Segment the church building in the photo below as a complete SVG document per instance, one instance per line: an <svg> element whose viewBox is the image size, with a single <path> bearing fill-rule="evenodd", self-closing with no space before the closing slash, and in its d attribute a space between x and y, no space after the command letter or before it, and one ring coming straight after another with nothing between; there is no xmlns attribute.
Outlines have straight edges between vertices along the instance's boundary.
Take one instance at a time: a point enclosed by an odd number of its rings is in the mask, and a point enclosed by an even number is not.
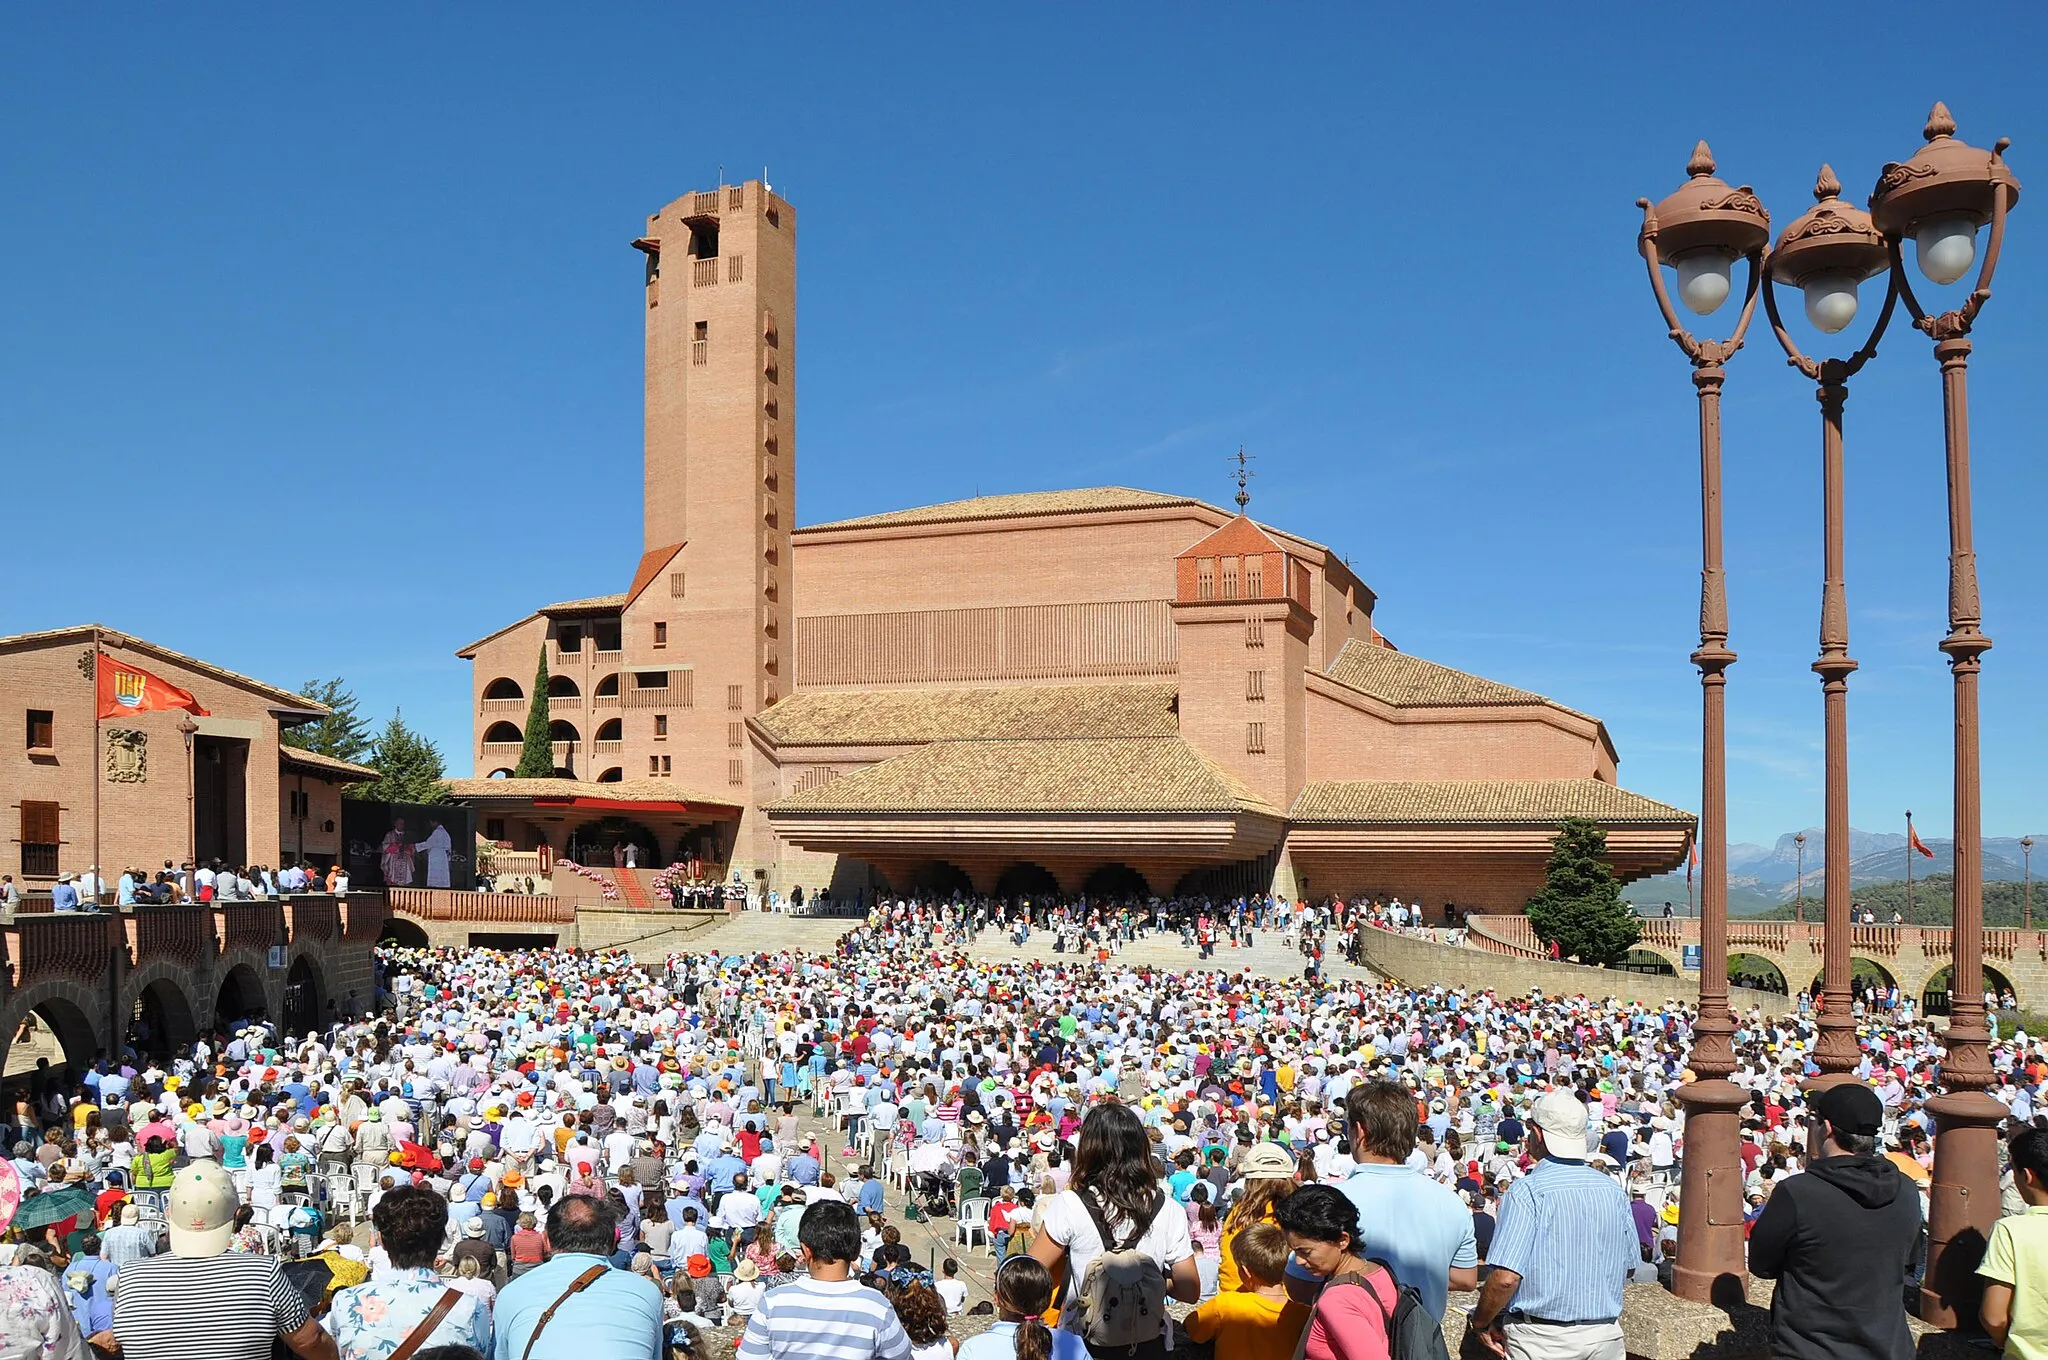
<svg viewBox="0 0 2048 1360"><path fill-rule="evenodd" d="M495 840L558 854L628 840L641 866L687 863L696 874L781 890L1147 893L1276 891L1295 896L1366 893L1476 910L1515 911L1541 885L1550 839L1568 815L1599 821L1616 871L1628 879L1676 867L1692 836L1692 815L1619 788L1614 744L1601 721L1549 698L1401 652L1374 627L1375 595L1329 547L1199 499L1118 487L1006 494L796 527L796 212L757 180L686 195L649 218L643 236L646 339L643 555L624 593L550 604L459 651L473 665L475 779L452 781ZM543 655L556 769L548 780L509 779Z"/></svg>

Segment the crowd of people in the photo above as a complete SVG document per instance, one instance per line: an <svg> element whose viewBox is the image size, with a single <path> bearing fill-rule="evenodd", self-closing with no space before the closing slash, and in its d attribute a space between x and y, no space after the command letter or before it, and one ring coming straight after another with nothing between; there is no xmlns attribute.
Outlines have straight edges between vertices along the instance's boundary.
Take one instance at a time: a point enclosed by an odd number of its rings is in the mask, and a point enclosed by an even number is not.
<svg viewBox="0 0 2048 1360"><path fill-rule="evenodd" d="M1191 912L1122 906L888 903L822 953L694 954L642 965L621 954L385 949L386 1008L300 1036L251 1020L175 1052L110 1054L84 1072L46 1066L16 1079L0 1172L0 1218L13 1224L0 1273L0 1355L265 1355L277 1339L301 1357L698 1357L730 1328L742 1358L1157 1357L1192 1344L1223 1360L1408 1359L1415 1317L1442 1320L1459 1292L1472 1346L1517 1359L1620 1355L1623 1287L1670 1278L1676 1251L1689 1010L1582 997L1512 996L1327 975L1314 951L1362 925L1414 929L1387 905L1236 904ZM1740 1016L1736 1081L1751 1091L1742 1147L1753 1272L1777 1280L1775 1344L1784 1355L1907 1355L1905 1300L1921 1262L1939 1032L1871 1017L1859 1078L1809 1103L1814 1026L1799 1012ZM1995 1044L1996 1094L2011 1112L2010 1208L1986 1256L1984 1322L2018 1356L2048 1341L2037 1205L2048 1206L2048 1138L2035 1114L2048 1052L2018 1033ZM1309 952L1299 975L1258 976L1213 953L1266 930ZM986 929L1074 935L1053 961L978 956L975 937ZM1118 941L1157 930L1182 934L1188 967L1146 968L1120 958Z"/></svg>
<svg viewBox="0 0 2048 1360"><path fill-rule="evenodd" d="M165 861L158 871L126 866L110 882L95 864L80 872L60 871L50 889L52 912L96 912L106 905L125 907L140 903L201 903L262 900L300 893L347 894L350 877L339 862L323 871L308 863L291 863L278 870L266 865L233 865L217 860L202 863ZM0 911L21 908L25 896L10 875L0 875Z"/></svg>

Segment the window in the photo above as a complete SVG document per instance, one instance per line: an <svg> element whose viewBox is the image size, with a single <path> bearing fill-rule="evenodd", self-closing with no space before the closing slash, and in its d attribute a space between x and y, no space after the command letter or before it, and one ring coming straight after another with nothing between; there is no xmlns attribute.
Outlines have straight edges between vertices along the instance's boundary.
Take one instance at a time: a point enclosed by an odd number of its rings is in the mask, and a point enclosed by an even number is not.
<svg viewBox="0 0 2048 1360"><path fill-rule="evenodd" d="M727 708L731 711L740 711L743 707L743 685L734 684L727 687Z"/></svg>
<svg viewBox="0 0 2048 1360"><path fill-rule="evenodd" d="M690 231L689 255L700 260L715 258L719 253L718 238L719 228L716 219L699 219L688 223ZM713 208L717 205L713 194Z"/></svg>
<svg viewBox="0 0 2048 1360"><path fill-rule="evenodd" d="M28 709L26 713L26 748L33 753L50 752L54 747L54 716L51 710Z"/></svg>
<svg viewBox="0 0 2048 1360"><path fill-rule="evenodd" d="M1265 750L1265 724L1261 722L1249 722L1246 727L1247 753L1263 754Z"/></svg>
<svg viewBox="0 0 2048 1360"><path fill-rule="evenodd" d="M669 590L672 598L685 598L685 574L679 571L669 573Z"/></svg>
<svg viewBox="0 0 2048 1360"><path fill-rule="evenodd" d="M1246 618L1246 648L1251 649L1262 648L1264 644L1263 639L1263 620L1255 617Z"/></svg>
<svg viewBox="0 0 2048 1360"><path fill-rule="evenodd" d="M1244 558L1244 576L1245 594L1247 598L1263 598L1263 555L1255 555Z"/></svg>
<svg viewBox="0 0 2048 1360"><path fill-rule="evenodd" d="M738 748L742 745L743 737L743 724L739 722L730 722L728 726L728 738L727 743L729 748Z"/></svg>
<svg viewBox="0 0 2048 1360"><path fill-rule="evenodd" d="M1235 599L1239 597L1239 563L1236 557L1222 559L1222 599Z"/></svg>
<svg viewBox="0 0 2048 1360"><path fill-rule="evenodd" d="M669 676L666 670L634 672L634 684L636 689L667 689L669 685Z"/></svg>
<svg viewBox="0 0 2048 1360"><path fill-rule="evenodd" d="M661 766L661 774L665 777L671 775L671 757L663 754L660 758Z"/></svg>
<svg viewBox="0 0 2048 1360"><path fill-rule="evenodd" d="M764 343L771 348L779 348L779 328L773 312L765 314L763 337Z"/></svg>
<svg viewBox="0 0 2048 1360"><path fill-rule="evenodd" d="M728 259L728 282L741 282L744 278L744 256L736 254Z"/></svg>
<svg viewBox="0 0 2048 1360"><path fill-rule="evenodd" d="M564 654L576 654L581 652L583 632L580 626L569 625L560 627L557 634L558 650Z"/></svg>
<svg viewBox="0 0 2048 1360"><path fill-rule="evenodd" d="M668 714L655 714L654 719L654 735L656 739L665 739L668 735Z"/></svg>
<svg viewBox="0 0 2048 1360"><path fill-rule="evenodd" d="M656 755L651 755L648 757L649 763L649 770L648 772L650 776L658 776L660 771L660 758Z"/></svg>
<svg viewBox="0 0 2048 1360"><path fill-rule="evenodd" d="M506 833L506 823L504 818L486 818L485 829L486 838L493 841L501 841L505 839Z"/></svg>
<svg viewBox="0 0 2048 1360"><path fill-rule="evenodd" d="M738 759L730 759L728 763L728 785L737 786L743 784L743 762Z"/></svg>
<svg viewBox="0 0 2048 1360"><path fill-rule="evenodd" d="M668 627L667 622L655 622L653 626L653 646L658 649L667 647Z"/></svg>
<svg viewBox="0 0 2048 1360"><path fill-rule="evenodd" d="M287 790L288 798L288 815L291 820L298 821L306 820L309 816L309 795L301 790Z"/></svg>
<svg viewBox="0 0 2048 1360"><path fill-rule="evenodd" d="M1252 669L1247 672L1247 701L1263 701L1265 697L1265 671L1261 669Z"/></svg>
<svg viewBox="0 0 2048 1360"><path fill-rule="evenodd" d="M779 419L779 400L771 395L764 403L764 412L769 419Z"/></svg>
<svg viewBox="0 0 2048 1360"><path fill-rule="evenodd" d="M764 368L764 377L769 384L779 384L779 366L774 359L770 358Z"/></svg>
<svg viewBox="0 0 2048 1360"><path fill-rule="evenodd" d="M57 874L60 848L60 805L52 802L34 802L25 800L20 803L20 827L21 871L25 877L53 877Z"/></svg>
<svg viewBox="0 0 2048 1360"><path fill-rule="evenodd" d="M1196 596L1198 600L1207 600L1215 598L1215 559L1204 558L1198 560L1196 566Z"/></svg>
<svg viewBox="0 0 2048 1360"><path fill-rule="evenodd" d="M693 338L695 342L702 343L708 340L708 321L700 320L695 322Z"/></svg>
<svg viewBox="0 0 2048 1360"><path fill-rule="evenodd" d="M780 222L779 209L771 205L766 211L765 215L769 225L773 228L779 228Z"/></svg>
<svg viewBox="0 0 2048 1360"><path fill-rule="evenodd" d="M779 454L779 438L774 435L768 435L764 442L764 449L767 455L772 458Z"/></svg>

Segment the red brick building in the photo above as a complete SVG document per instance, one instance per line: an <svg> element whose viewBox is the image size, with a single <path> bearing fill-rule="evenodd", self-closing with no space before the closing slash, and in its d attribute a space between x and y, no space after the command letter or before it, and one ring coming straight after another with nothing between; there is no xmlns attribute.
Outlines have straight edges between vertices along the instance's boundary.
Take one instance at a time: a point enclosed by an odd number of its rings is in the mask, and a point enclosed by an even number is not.
<svg viewBox="0 0 2048 1360"><path fill-rule="evenodd" d="M326 716L329 710L314 701L133 636L90 625L0 638L0 715L10 726L0 746L0 791L10 834L0 868L31 889L46 889L60 872L81 873L97 862L110 884L126 866L150 871L197 851L199 859L275 867L296 858L325 866L340 852L340 797L345 786L375 778L374 770L282 745L282 729ZM189 747L180 726L184 711L151 711L102 721L95 748L95 686L90 667L95 641L109 657L134 663L193 695L211 716L194 718Z"/></svg>
<svg viewBox="0 0 2048 1360"><path fill-rule="evenodd" d="M686 195L654 215L635 245L646 256L645 552L625 593L549 605L458 652L473 663L477 776L505 776L515 764L538 657L546 652L556 761L551 824L517 816L518 781L492 794L512 838L629 835L663 861L696 856L767 886L1175 891L1179 886L1309 893L1372 891L1491 909L1516 909L1539 883L1548 840L1564 815L1592 815L1608 827L1615 866L1630 877L1674 867L1691 836L1691 815L1616 788L1617 753L1600 721L1542 696L1403 654L1373 628L1374 593L1326 546L1190 498L1116 487L986 497L795 528L796 213L761 182ZM612 823L562 812L562 798L588 798Z"/></svg>

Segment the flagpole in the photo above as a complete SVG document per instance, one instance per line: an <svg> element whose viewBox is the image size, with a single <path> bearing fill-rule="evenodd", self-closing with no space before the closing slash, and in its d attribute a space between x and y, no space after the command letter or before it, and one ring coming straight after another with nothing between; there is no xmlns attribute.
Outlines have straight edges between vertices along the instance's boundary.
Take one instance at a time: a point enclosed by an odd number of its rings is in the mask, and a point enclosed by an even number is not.
<svg viewBox="0 0 2048 1360"><path fill-rule="evenodd" d="M1908 830L1908 839L1905 851L1906 877L1906 915L1908 922L1912 923L1912 878L1914 849L1913 845L1914 833L1911 810L1906 810L1906 819Z"/></svg>
<svg viewBox="0 0 2048 1360"><path fill-rule="evenodd" d="M94 714L92 768L93 810L92 875L95 899L89 908L97 910L102 875L101 862L101 806L103 774L103 757L101 749L100 686L100 667L103 660L100 628L94 626L92 636L92 680L93 684L92 707Z"/></svg>

